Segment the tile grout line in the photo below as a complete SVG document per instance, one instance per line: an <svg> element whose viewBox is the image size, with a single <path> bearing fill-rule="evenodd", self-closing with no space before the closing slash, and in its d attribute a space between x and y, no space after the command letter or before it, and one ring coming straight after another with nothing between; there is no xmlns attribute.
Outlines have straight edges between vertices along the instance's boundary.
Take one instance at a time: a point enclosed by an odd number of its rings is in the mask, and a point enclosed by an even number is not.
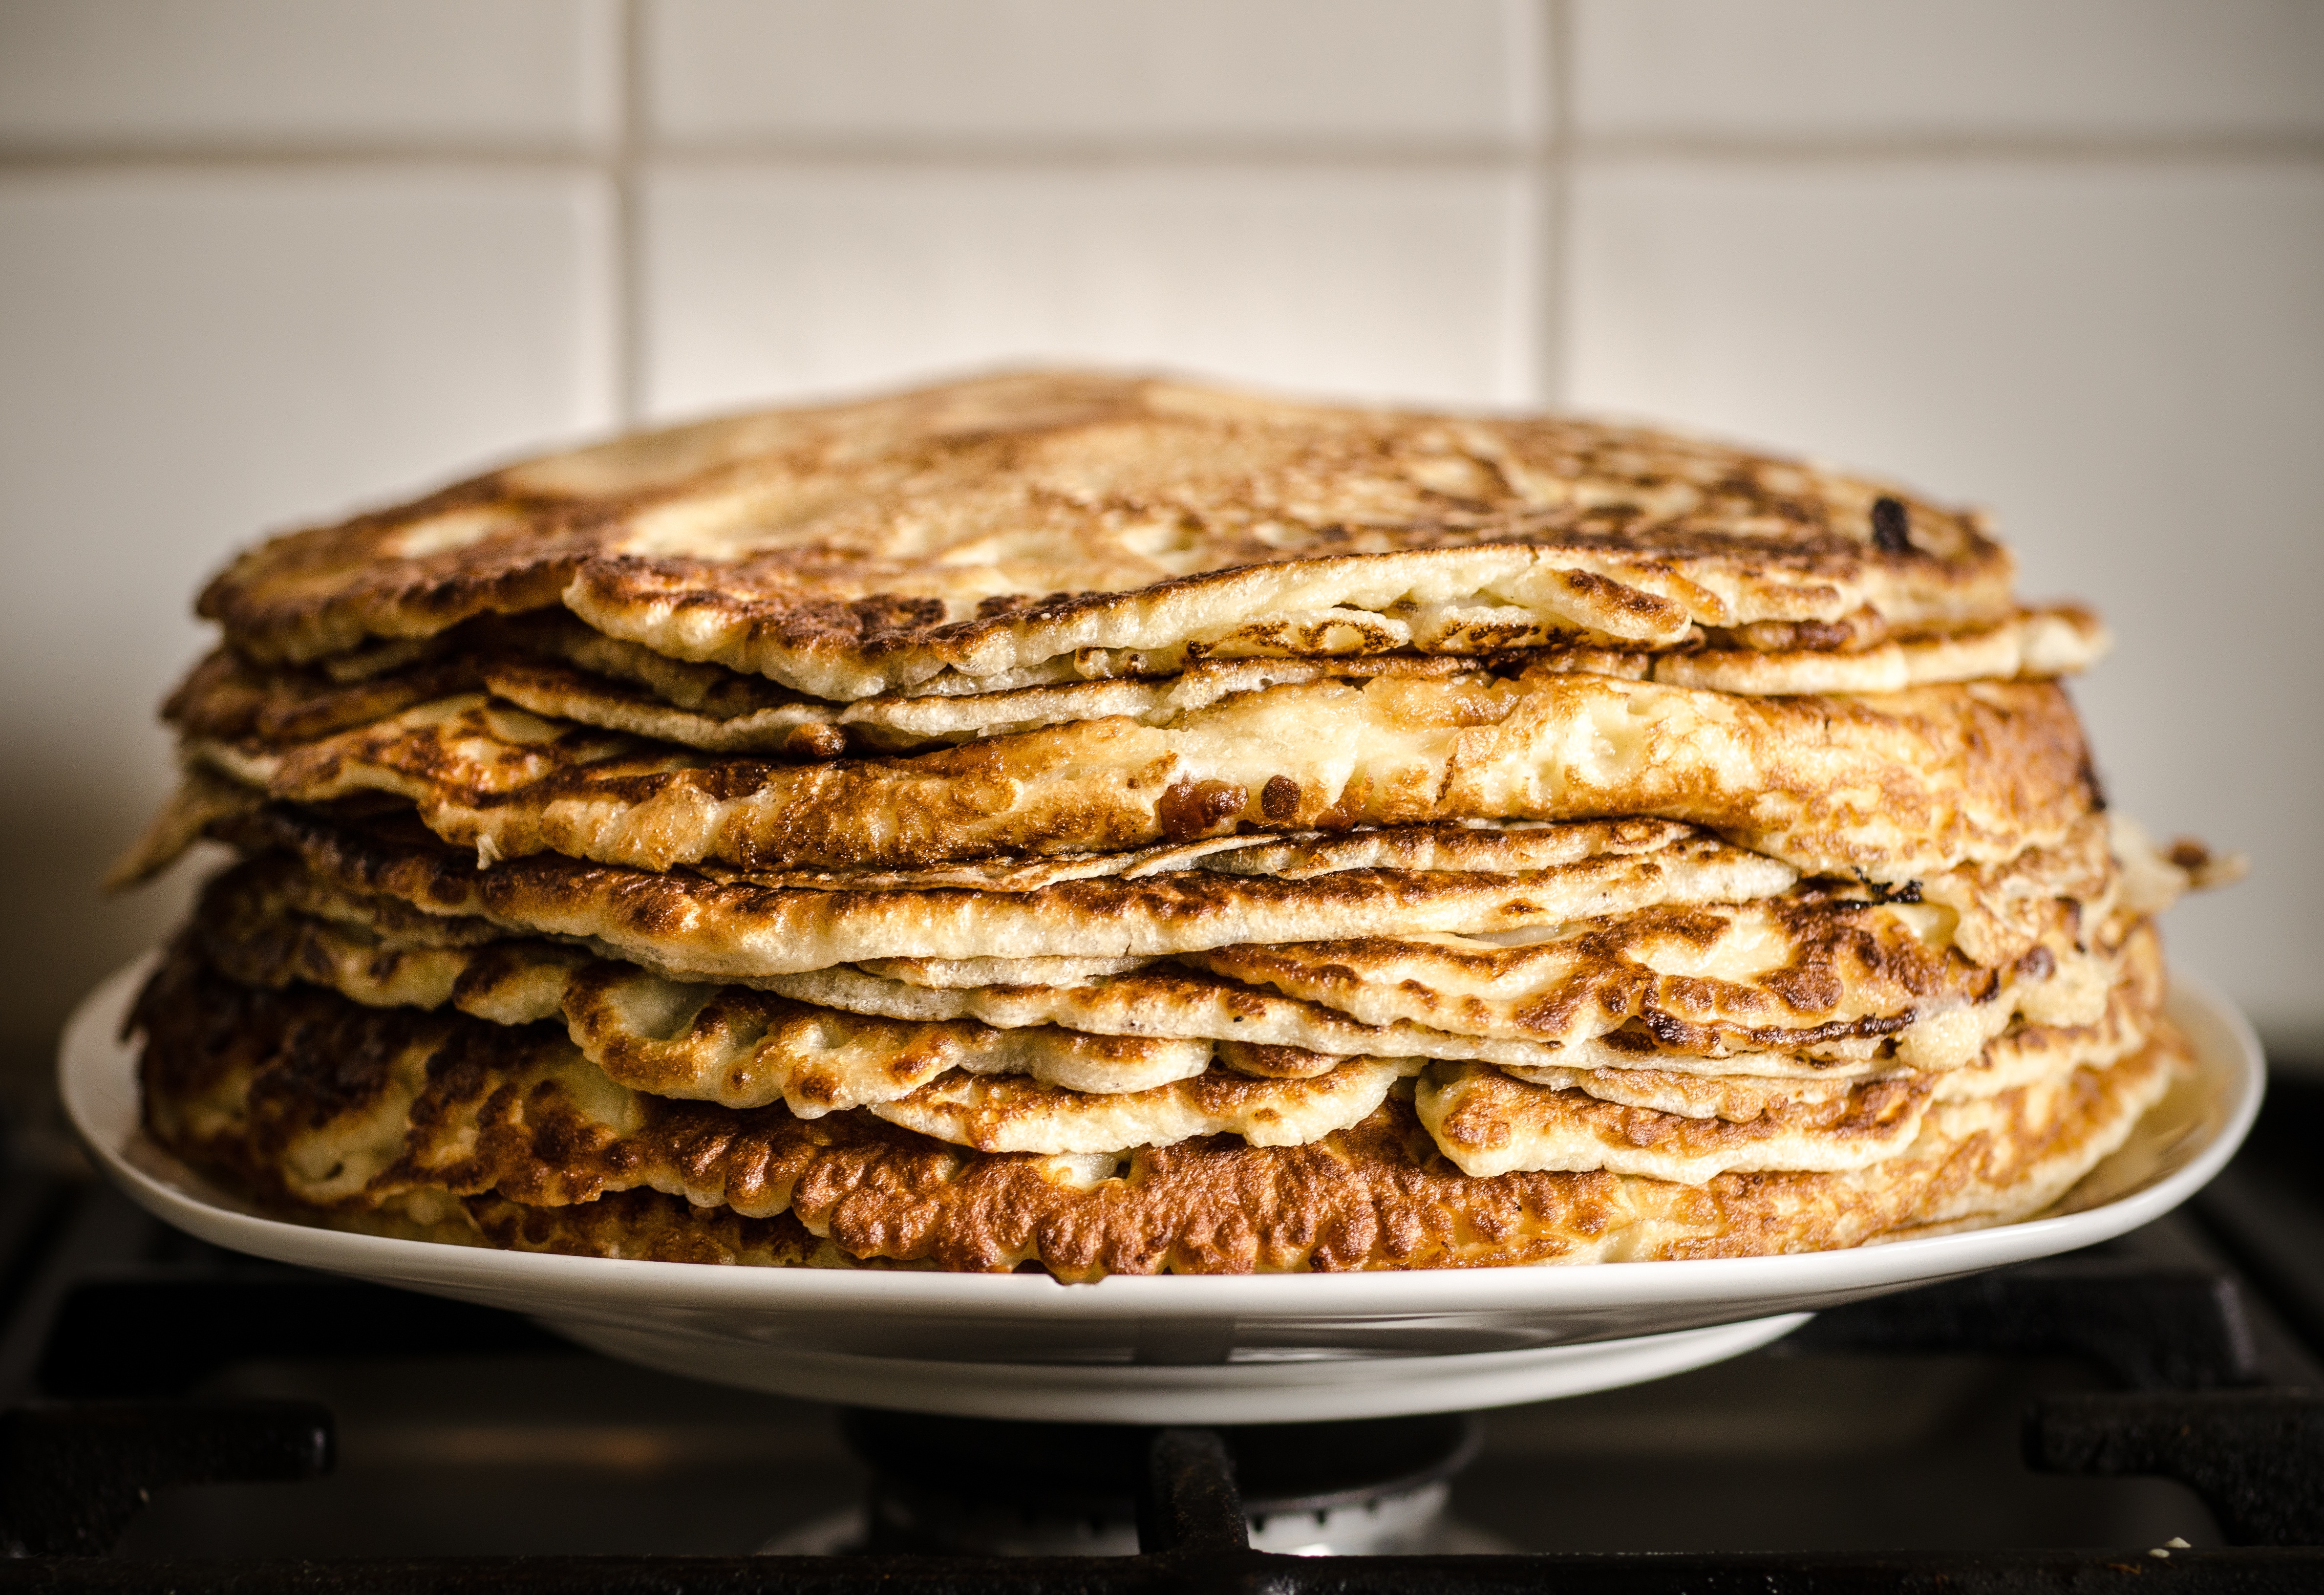
<svg viewBox="0 0 2324 1595"><path fill-rule="evenodd" d="M604 153L570 146L415 145L407 147L316 145L311 147L217 148L0 149L0 175L69 177L83 174L285 172L323 169L377 169L401 171L602 172L607 164Z"/></svg>
<svg viewBox="0 0 2324 1595"><path fill-rule="evenodd" d="M1076 146L790 141L727 145L681 144L656 151L656 162L704 168L759 164L779 166L1100 169L1111 166L1273 166L1284 168L1490 168L1517 161L1547 166L1572 160L1699 161L1720 164L2028 163L2094 164L2312 163L2324 160L2324 140L2312 138L2218 139L1856 137L1791 140L1641 134L1577 136L1568 124L1553 136L1558 149L1502 144L1194 144L1149 141ZM597 171L644 160L644 140L634 148L594 154L560 146L336 144L254 146L0 146L0 174L66 175L82 171L265 171L339 166L417 169ZM1555 14L1567 13L1570 0L1540 0ZM1569 120L1553 106L1553 122Z"/></svg>
<svg viewBox="0 0 2324 1595"><path fill-rule="evenodd" d="M618 0L616 50L617 120L610 171L615 213L610 267L613 279L613 411L617 426L625 430L637 425L644 410L645 359L641 217L639 194L640 127L643 104L642 22L641 0Z"/></svg>
<svg viewBox="0 0 2324 1595"><path fill-rule="evenodd" d="M2324 139L2311 134L1893 134L1868 132L1830 136L1793 136L1640 132L1600 134L1574 141L1578 153L1595 159L1687 161L1722 164L2010 163L2094 165L2311 162L2324 157Z"/></svg>
<svg viewBox="0 0 2324 1595"><path fill-rule="evenodd" d="M1566 360L1569 327L1568 233L1573 120L1572 104L1573 88L1572 0L1542 0L1539 85L1548 100L1545 145L1536 157L1535 236L1534 330L1535 397L1543 407L1561 408L1568 402Z"/></svg>

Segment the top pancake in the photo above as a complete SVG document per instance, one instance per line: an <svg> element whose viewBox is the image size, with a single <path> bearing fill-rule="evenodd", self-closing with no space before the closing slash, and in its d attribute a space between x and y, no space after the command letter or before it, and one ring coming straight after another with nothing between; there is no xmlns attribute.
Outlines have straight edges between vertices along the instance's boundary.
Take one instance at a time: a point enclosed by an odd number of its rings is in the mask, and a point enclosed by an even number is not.
<svg viewBox="0 0 2324 1595"><path fill-rule="evenodd" d="M680 659L715 662L837 701L967 679L983 690L1170 669L1212 656L1483 652L1573 640L1656 650L1692 645L1848 649L1878 644L1891 633L1988 625L2008 616L2012 560L1975 520L1866 480L1691 439L1568 419L1487 419L1300 406L1163 382L1065 373L993 377L847 405L740 417L631 438L506 468L392 510L280 538L242 557L210 585L200 604L248 658L293 663L440 632L475 616L567 607L599 632Z"/></svg>

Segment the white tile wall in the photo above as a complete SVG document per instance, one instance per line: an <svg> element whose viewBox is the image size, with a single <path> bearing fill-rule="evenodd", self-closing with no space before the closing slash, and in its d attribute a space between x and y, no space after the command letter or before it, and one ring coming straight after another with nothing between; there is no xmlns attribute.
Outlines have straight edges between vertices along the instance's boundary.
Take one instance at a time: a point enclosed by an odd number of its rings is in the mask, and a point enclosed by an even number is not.
<svg viewBox="0 0 2324 1595"><path fill-rule="evenodd" d="M650 121L659 134L679 143L835 136L941 144L1073 137L1111 143L1152 137L1216 147L1250 141L1379 144L1508 143L1528 137L1536 124L1543 58L1538 5L1521 0L647 0L645 51Z"/></svg>
<svg viewBox="0 0 2324 1595"><path fill-rule="evenodd" d="M29 1059L72 991L169 914L166 896L102 908L82 889L142 814L166 760L150 703L198 638L184 606L200 575L259 530L438 481L491 455L609 424L1012 360L1069 357L1207 370L1295 389L1493 404L1572 394L1840 456L1997 506L2025 551L2031 586L2098 598L2124 641L2081 693L2125 807L2256 854L2253 883L2177 914L2175 945L2227 978L2279 1037L2324 1058L2324 855L2302 821L2324 779L2318 629L2293 607L2317 581L2324 525L2306 482L2324 418L2324 5L2280 0L0 0L0 656L9 670L0 961L17 983L0 1042Z"/></svg>
<svg viewBox="0 0 2324 1595"><path fill-rule="evenodd" d="M2080 139L2123 134L2316 133L2324 130L2324 8L2309 0L1574 0L1575 121L1589 134L1696 134L1713 138L1940 133L1979 141L2034 134Z"/></svg>
<svg viewBox="0 0 2324 1595"><path fill-rule="evenodd" d="M45 1020L89 973L147 938L161 901L97 902L92 881L167 786L167 751L151 706L205 641L187 609L193 591L227 550L265 530L337 512L540 440L609 425L605 198L595 179L577 175L298 171L18 174L0 178L0 514L8 580L0 589L0 737L10 773L0 807L0 875L14 899L0 919L0 964L28 996L0 1018L19 1028L28 1007Z"/></svg>
<svg viewBox="0 0 2324 1595"><path fill-rule="evenodd" d="M612 132L619 83L616 0L0 0L0 144L46 146L331 147L350 144L470 148L569 147L602 140Z"/></svg>
<svg viewBox="0 0 2324 1595"><path fill-rule="evenodd" d="M1570 392L1583 404L1649 413L1880 466L1938 492L1995 505L2024 561L2026 590L2092 599L2117 630L2118 650L2077 689L2116 802L2155 825L2250 851L2264 866L2235 892L2191 902L2173 916L2173 946L2194 965L2219 973L2274 1029L2310 1025L2324 915L2324 842L2313 815L2324 782L2323 632L2307 613L2324 580L2324 513L2301 466L2324 438L2324 168L2306 164L1868 163L1796 168L1638 161L1601 163L1582 175L1573 199Z"/></svg>
<svg viewBox="0 0 2324 1595"><path fill-rule="evenodd" d="M645 203L646 395L653 414L687 414L774 393L857 389L936 371L1046 359L1213 371L1248 381L1385 397L1400 394L1475 403L1522 401L1534 379L1527 187L1494 171L1106 165L1065 170L717 167L657 177Z"/></svg>

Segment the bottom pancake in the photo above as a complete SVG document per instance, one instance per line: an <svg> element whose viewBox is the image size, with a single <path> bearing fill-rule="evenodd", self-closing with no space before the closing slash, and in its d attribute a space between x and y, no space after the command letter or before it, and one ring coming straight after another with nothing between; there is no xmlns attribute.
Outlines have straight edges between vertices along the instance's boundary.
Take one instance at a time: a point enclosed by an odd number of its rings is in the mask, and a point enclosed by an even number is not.
<svg viewBox="0 0 2324 1595"><path fill-rule="evenodd" d="M1407 1268L1749 1255L1855 1246L1902 1232L2011 1222L2045 1208L2127 1136L2186 1056L2167 1026L2139 1053L2108 1067L2072 1067L1989 1096L1930 1104L1910 1145L1874 1165L1840 1173L1721 1174L1697 1185L1603 1171L1467 1176L1438 1151L1401 1086L1356 1122L1300 1147L1261 1147L1216 1134L1120 1154L1065 1157L974 1152L853 1111L800 1120L778 1105L746 1112L622 1093L588 1102L595 1069L571 1070L569 1044L544 1027L540 1059L512 1065L527 1033L457 1016L366 1010L327 991L269 992L235 986L181 956L141 999L147 1128L163 1144L285 1212L336 1226L586 1255L811 1266L899 1265L991 1272L1032 1264L1070 1281L1113 1274Z"/></svg>
<svg viewBox="0 0 2324 1595"><path fill-rule="evenodd" d="M300 1221L352 1232L433 1242L619 1259L764 1267L933 1269L934 1265L855 1258L807 1230L794 1213L766 1219L747 1218L726 1208L696 1206L682 1199L642 1190L612 1194L589 1203L560 1207L530 1206L494 1195L457 1198L433 1193L413 1194L380 1208L353 1211L299 1210L287 1214Z"/></svg>

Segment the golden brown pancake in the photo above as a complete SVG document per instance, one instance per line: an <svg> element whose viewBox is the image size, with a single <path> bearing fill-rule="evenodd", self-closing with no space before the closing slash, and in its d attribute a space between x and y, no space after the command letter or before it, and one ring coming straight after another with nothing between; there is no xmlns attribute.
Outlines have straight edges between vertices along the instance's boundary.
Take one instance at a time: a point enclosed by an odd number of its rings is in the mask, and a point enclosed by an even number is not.
<svg viewBox="0 0 2324 1595"><path fill-rule="evenodd" d="M1034 982L1006 960L979 960L986 983L930 985L914 960L758 978L751 987L674 980L570 944L510 936L479 918L438 918L339 891L280 853L245 862L210 884L192 930L208 960L243 983L277 987L301 979L374 1006L451 1007L503 1024L560 1020L577 1046L623 1084L744 1107L781 1097L801 1113L899 1096L948 1068L1020 1074L1084 1091L1129 1091L1201 1074L1217 1045L1227 1067L1284 1074L1283 1056L1410 1056L1585 1070L1612 1049L1626 1064L1688 1073L1846 1076L1894 1065L1929 1071L1957 1067L2022 1009L2048 1023L2090 1023L2114 975L2116 936L2084 953L2065 937L1999 970L1978 967L1942 944L1943 912L1927 906L1835 901L1821 891L1723 908L1655 909L1555 927L1554 938L1509 948L1446 937L1242 947L1187 955L1205 970L1159 961ZM1441 1022L1363 1022L1343 1010L1416 1011ZM1628 1027L1650 1041L1643 1055L1608 1036Z"/></svg>
<svg viewBox="0 0 2324 1595"><path fill-rule="evenodd" d="M260 668L222 648L199 663L165 704L163 716L187 736L283 746L372 723L434 699L479 690L541 717L679 744L700 751L793 760L911 751L1120 715L1151 721L1272 685L1391 676L1443 679L1478 668L1473 657L1413 654L1222 659L1194 663L1175 676L1084 681L969 695L887 695L844 704L818 699L715 666L687 664L590 632L576 620L530 616L468 623L438 640L424 657L346 679L325 666ZM1672 656L1578 646L1499 655L1486 662L1505 675L1528 670L1602 675L1748 695L1883 693L1943 682L2050 678L2084 668L2104 646L2103 629L2084 611L2058 607L2024 612L1973 632L1893 641L1856 651L1703 648Z"/></svg>
<svg viewBox="0 0 2324 1595"><path fill-rule="evenodd" d="M1643 1050L1632 1056L1631 1066L1499 1066L1511 1078L1556 1090L1576 1090L1602 1101L1681 1117L1748 1121L1784 1103L1821 1104L1837 1101L1868 1079L1912 1076L1928 1079L1938 1102L1990 1095L2066 1069L2103 1065L2144 1046L2163 1004L2164 982L2159 941L2150 923L2142 922L2121 948L2117 973L2098 1021L2088 1025L2034 1024L2018 1016L1968 1065L1931 1074L1901 1067L1894 1057L1880 1057L1844 1065L1823 1065L1819 1073L1732 1072L1734 1059L1717 1065L1731 1072L1714 1074L1655 1066L1672 1061L1668 1056Z"/></svg>
<svg viewBox="0 0 2324 1595"><path fill-rule="evenodd" d="M905 758L785 765L695 753L503 708L480 694L444 699L295 748L191 741L193 761L280 799L311 805L383 794L410 802L430 830L490 861L546 852L651 870L709 862L751 871L929 864L1024 853L1106 853L1250 830L1396 825L1467 818L1554 820L1647 816L1694 824L1799 868L1896 881L2056 842L2092 807L2087 755L2070 703L2055 685L1975 683L1868 697L1755 698L1565 673L1502 678L1481 672L1439 681L1398 678L1276 686L1170 715L1159 724L1126 715L1027 732Z"/></svg>
<svg viewBox="0 0 2324 1595"><path fill-rule="evenodd" d="M1572 1171L1605 1170L1696 1185L1730 1169L1813 1172L1857 1170L1899 1154L1914 1140L1932 1095L1932 1082L1924 1074L1864 1081L1821 1102L1777 1097L1748 1119L1682 1116L1603 1101L1578 1091L1556 1091L1522 1083L1487 1065L1439 1063L1418 1081L1414 1109L1440 1151L1472 1177L1489 1177L1515 1170Z"/></svg>
<svg viewBox="0 0 2324 1595"><path fill-rule="evenodd" d="M2119 936L2085 938L2077 903L2058 903L2046 936L2007 969L1980 967L1950 947L1944 912L1929 905L1836 901L1812 895L1735 906L1654 908L1492 938L1443 935L1230 946L1179 955L1195 968L1333 1009L1367 1026L1418 1025L1440 1031L1565 1046L1594 1041L1636 1022L1665 1052L1719 1058L1738 1052L1797 1052L1847 1057L1888 1042L1907 1066L1935 1071L1960 1065L2021 1010L2042 1023L2089 1024L2101 1013Z"/></svg>
<svg viewBox="0 0 2324 1595"><path fill-rule="evenodd" d="M1243 942L1403 930L1499 931L1674 901L1740 901L1787 887L1795 877L1787 867L1695 834L1639 833L1621 822L1580 825L1563 834L1571 863L1509 873L1357 868L1293 879L1191 870L1137 880L1077 879L1025 893L954 890L827 891L764 886L746 876L682 871L659 874L537 854L484 869L413 828L273 807L222 819L212 832L252 853L281 849L336 893L399 901L436 917L480 918L508 931L585 942L601 953L680 978L724 982L883 959L1125 959Z"/></svg>
<svg viewBox="0 0 2324 1595"><path fill-rule="evenodd" d="M1407 1105L1393 1096L1357 1124L1298 1148L1260 1148L1222 1136L1093 1159L972 1152L850 1112L804 1121L776 1107L743 1112L613 1091L551 1030L511 1031L462 1017L364 1009L325 991L266 992L232 985L181 956L161 973L140 1001L147 1126L161 1142L267 1202L335 1210L337 1222L447 1222L450 1199L489 1195L479 1233L505 1243L576 1250L608 1221L586 1211L540 1222L498 1204L551 1210L646 1188L747 1219L787 1213L849 1256L989 1270L1035 1262L1068 1279L1125 1272L1427 1267L1763 1253L1849 1245L1926 1226L1998 1222L2040 1211L2116 1144L2163 1089L2184 1050L2167 1031L2144 1054L2105 1069L2072 1069L1987 1097L1931 1107L1910 1147L1877 1165L1842 1174L1720 1174L1697 1185L1600 1172L1467 1176L1436 1153ZM688 1228L675 1208L657 1207L659 1228ZM798 1245L762 1261L816 1261Z"/></svg>
<svg viewBox="0 0 2324 1595"><path fill-rule="evenodd" d="M555 1021L584 1056L618 1084L659 1095L748 1108L782 1101L799 1117L901 1100L948 1074L1022 1075L1043 1086L1097 1094L1140 1093L1222 1068L1270 1077L1320 1075L1349 1059L1301 1053L1302 1067L1286 1067L1288 1048L1255 1048L1203 1038L1091 1033L1043 1025L1000 1029L972 1019L918 1022L859 1015L740 987L676 982L573 946L529 939L477 939L478 921L451 921L364 927L288 911L282 905L295 888L278 858L253 861L218 879L206 893L188 936L211 966L244 985L279 989L302 980L373 1007L449 1008L506 1026Z"/></svg>
<svg viewBox="0 0 2324 1595"><path fill-rule="evenodd" d="M340 525L281 537L240 558L203 594L200 607L248 657L298 662L439 632L471 617L566 607L599 632L678 659L715 662L838 701L961 676L1009 687L1075 677L1172 671L1204 656L1487 651L1570 639L1671 648L1700 639L1755 650L1877 646L1893 630L1997 622L2007 616L2011 559L1974 519L1873 483L1696 440L1572 420L1471 419L1302 406L1159 381L1040 373L973 381L858 403L708 422L522 464Z"/></svg>
<svg viewBox="0 0 2324 1595"><path fill-rule="evenodd" d="M617 1259L747 1266L927 1269L933 1265L856 1258L807 1231L794 1213L751 1220L724 1208L701 1208L655 1191L613 1193L586 1205L531 1207L492 1194L462 1198L417 1192L369 1209L299 1212L300 1221L363 1233L434 1242Z"/></svg>
<svg viewBox="0 0 2324 1595"><path fill-rule="evenodd" d="M844 1056L878 1050L849 1016L825 1015L828 1048L804 1025L777 1043L778 1065L755 1072L825 1081L825 1093L797 1092L790 1116L807 1120L850 1109L982 1152L1118 1156L1198 1136L1233 1134L1256 1146L1305 1145L1369 1117L1401 1078L1424 1074L1416 1106L1438 1147L1471 1175L1536 1168L1642 1173L1696 1185L1723 1170L1825 1170L1862 1166L1907 1145L1932 1093L1950 1101L1987 1094L2071 1066L2104 1066L2127 1048L2020 1048L1965 1091L1938 1092L1943 1077L1904 1072L1851 1083L1840 1093L1768 1096L1753 1114L1731 1118L1674 1114L1517 1082L1484 1065L1361 1057L1316 1058L1321 1066L1256 1077L1220 1067L1151 1085L1089 1092L1015 1076L1004 1058L953 1069L889 1079ZM715 1098L710 1090L641 1094L549 1027L510 1028L496 1053L447 1097L433 1081L436 1059L464 1033L457 1023L410 1010L380 1025L410 1055L429 1058L423 1070L392 1070L374 1083L374 1099L352 1097L335 1112L309 1119L279 1151L285 1169L436 1166L478 1145L475 1113L513 1091L530 1123L561 1115L561 1143L608 1146L618 1189L641 1182L674 1189L663 1149L645 1131L669 1099ZM228 1001L226 983L180 971L163 980L195 1000ZM290 992L285 1012L327 1018L333 1003L318 992ZM834 1103L830 1083L865 1083L860 1102ZM777 1099L738 1080L736 1094L758 1108ZM318 1193L291 1174L287 1189L309 1201ZM1019 1032L997 1038L1028 1047L1035 1043Z"/></svg>
<svg viewBox="0 0 2324 1595"><path fill-rule="evenodd" d="M869 1104L867 1111L889 1123L985 1153L1121 1157L1136 1150L1170 1146L1198 1137L1233 1136L1254 1147L1296 1147L1313 1143L1362 1121L1380 1107L1398 1081L1421 1072L1423 1060L1357 1057L1331 1060L1333 1066L1320 1073L1258 1078L1222 1069L1139 1092L1101 1096L1065 1090L1015 1077L981 1077L955 1072L893 1102Z"/></svg>

